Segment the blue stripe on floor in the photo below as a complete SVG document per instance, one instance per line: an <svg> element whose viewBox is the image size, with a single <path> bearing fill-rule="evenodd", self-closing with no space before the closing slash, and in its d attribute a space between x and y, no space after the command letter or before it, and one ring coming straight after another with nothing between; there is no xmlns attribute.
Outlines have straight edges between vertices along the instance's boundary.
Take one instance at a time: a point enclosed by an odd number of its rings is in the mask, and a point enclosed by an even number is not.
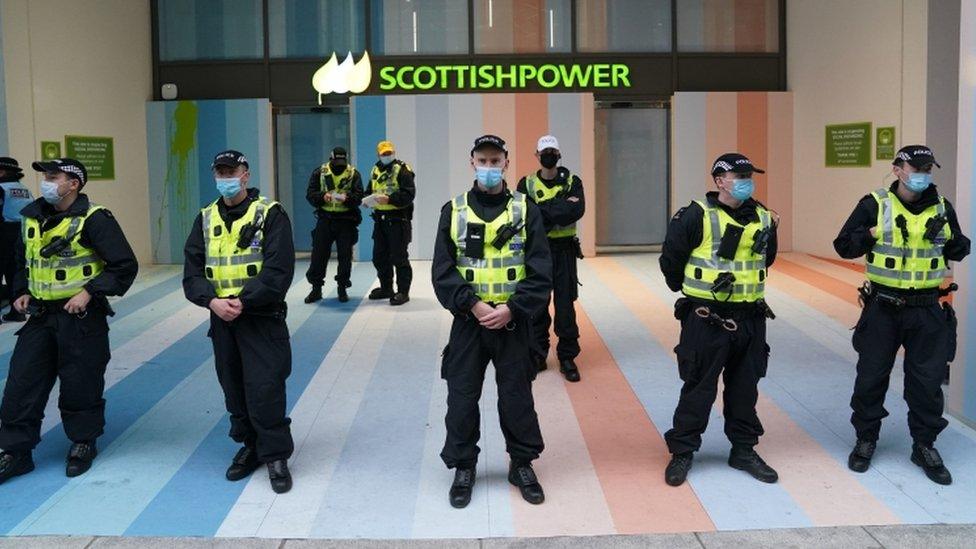
<svg viewBox="0 0 976 549"><path fill-rule="evenodd" d="M232 483L225 480L224 473L231 458L239 447L226 435L229 431L229 418L225 415L210 432L194 453L127 529L124 535L143 536L148 535L213 536L216 532L245 487L246 481ZM317 309L301 327L292 334L293 369L288 381L288 410L291 411L360 302L361 295L353 293L348 303L340 304L328 298L328 303L320 303ZM369 288L374 277L372 270L357 263L352 276L353 288ZM266 471L260 470L254 474L266 475Z"/></svg>

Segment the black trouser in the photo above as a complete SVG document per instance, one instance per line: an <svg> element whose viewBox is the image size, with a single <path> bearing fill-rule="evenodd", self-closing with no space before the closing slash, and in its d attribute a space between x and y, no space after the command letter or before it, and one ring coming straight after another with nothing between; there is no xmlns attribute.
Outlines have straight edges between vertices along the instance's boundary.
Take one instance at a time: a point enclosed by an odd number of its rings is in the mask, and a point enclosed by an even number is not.
<svg viewBox="0 0 976 549"><path fill-rule="evenodd" d="M0 410L0 448L10 452L28 452L37 446L47 401L56 380L60 380L60 395L58 401L63 427L68 438L75 443L93 440L103 434L105 425L104 374L111 356L106 315L102 310L90 309L81 317L67 313L61 308L62 304L51 304L47 314L32 316L17 333L18 337L10 362L10 367Z"/></svg>
<svg viewBox="0 0 976 549"><path fill-rule="evenodd" d="M412 278L412 268L409 261L408 246L411 241L412 232L411 221L407 219L378 214L374 214L374 223L373 236L374 244L372 261L376 269L381 288L392 290L395 269L397 293L409 294Z"/></svg>
<svg viewBox="0 0 976 549"><path fill-rule="evenodd" d="M230 415L231 426L229 435L235 441L256 449L259 460L265 462L289 458L294 450L290 429L290 420L287 416L286 381L291 371L291 351L288 328L284 318L243 314L230 324L211 314L211 328L209 334L212 339L217 376L224 393L226 408Z"/></svg>
<svg viewBox="0 0 976 549"><path fill-rule="evenodd" d="M21 223L0 222L0 274L3 278L4 293L0 296L0 300L8 300L13 311L12 296L13 279L16 271L15 249L17 240L21 238Z"/></svg>
<svg viewBox="0 0 976 549"><path fill-rule="evenodd" d="M553 290L552 299L555 311L555 333L558 339L557 348L557 356L560 361L575 359L580 353L578 328L574 303L578 297L578 287L576 246L573 238L550 239L550 246L553 264ZM553 321L547 305L534 319L534 331L536 339L535 352L543 357L548 355L550 344L549 328Z"/></svg>
<svg viewBox="0 0 976 549"><path fill-rule="evenodd" d="M335 280L346 287L351 286L351 274L353 247L358 241L358 229L359 221L351 218L338 218L327 215L320 215L312 234L312 252L309 267L305 277L312 286L321 287L324 283L326 271L331 254L333 244L335 244L338 258L338 265Z"/></svg>
<svg viewBox="0 0 976 549"><path fill-rule="evenodd" d="M694 311L702 303L694 303L684 315L679 343L675 350L677 356L679 375L684 383L673 419L673 427L664 435L669 451L674 454L698 450L717 394L717 385L720 374L724 382L723 401L724 430L733 447L752 448L764 432L756 411L759 380L766 375L769 350L766 340L766 319L760 312L752 310L724 311L712 310L726 318L732 318L737 324L737 330L733 332L699 317Z"/></svg>
<svg viewBox="0 0 976 549"><path fill-rule="evenodd" d="M879 437L882 419L888 415L884 403L891 373L898 349L904 346L904 398L908 405L908 425L913 440L924 445L931 445L948 423L943 417L944 399L941 385L944 378L951 331L945 312L938 304L916 307L894 308L875 299L869 299L865 305L853 335L853 345L859 356L851 407L853 411L851 421L856 431L858 439L876 441Z"/></svg>
<svg viewBox="0 0 976 549"><path fill-rule="evenodd" d="M481 421L479 403L488 362L493 362L498 392L498 411L507 451L512 459L529 462L538 458L544 447L531 389L535 369L531 362L529 346L531 326L516 324L514 330L490 330L483 328L472 316L456 317L452 325L449 343L444 352L441 375L448 385L448 409L445 420L447 431L446 441L441 456L448 468L475 466L478 458Z"/></svg>

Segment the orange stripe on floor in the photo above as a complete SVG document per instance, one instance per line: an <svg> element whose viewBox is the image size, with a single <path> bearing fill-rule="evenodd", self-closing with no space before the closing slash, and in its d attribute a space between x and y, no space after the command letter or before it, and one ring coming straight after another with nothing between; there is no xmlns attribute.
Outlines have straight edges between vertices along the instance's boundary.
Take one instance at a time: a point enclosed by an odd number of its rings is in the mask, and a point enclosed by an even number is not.
<svg viewBox="0 0 976 549"><path fill-rule="evenodd" d="M579 383L566 383L567 389L618 533L623 534L712 531L716 528L688 483L676 488L665 485L663 475L669 456L665 443L590 320L581 307L577 307L582 352L579 359L583 381Z"/></svg>

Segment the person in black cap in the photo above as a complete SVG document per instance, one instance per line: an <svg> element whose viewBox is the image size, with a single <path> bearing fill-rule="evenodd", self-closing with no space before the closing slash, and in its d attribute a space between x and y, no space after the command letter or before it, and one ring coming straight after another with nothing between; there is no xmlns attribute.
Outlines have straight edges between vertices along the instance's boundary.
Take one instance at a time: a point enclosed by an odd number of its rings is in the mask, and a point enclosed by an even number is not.
<svg viewBox="0 0 976 549"><path fill-rule="evenodd" d="M435 293L442 306L455 315L449 341L444 350L441 374L448 386L447 435L441 457L448 468L456 470L449 496L451 505L459 509L469 504L475 479L481 425L479 403L488 361L493 362L498 390L498 409L507 451L511 458L508 481L519 488L524 499L534 505L544 502L544 493L530 463L542 453L544 446L532 395L532 382L537 372L531 358L532 318L545 306L552 288L552 263L541 215L536 207L520 193L509 192L504 177L509 157L504 140L489 134L475 140L470 162L477 179L471 190L454 198L441 209L431 273Z"/></svg>
<svg viewBox="0 0 976 549"><path fill-rule="evenodd" d="M23 208L23 238L16 241L17 268L13 288L15 310L31 315L17 336L0 410L0 482L35 469L31 452L39 442L45 406L54 382L60 380L59 408L65 433L72 443L67 455L66 476L73 477L88 471L97 454L96 440L103 432L105 423L104 376L110 357L107 317L113 314L106 297L123 295L133 283L138 271L138 262L117 221L108 210L91 202L81 191L88 177L85 167L75 159L65 158L32 163L33 170L45 173L40 186L42 197Z"/></svg>
<svg viewBox="0 0 976 549"><path fill-rule="evenodd" d="M575 359L580 353L579 334L574 303L578 297L577 259L582 257L582 251L577 234L577 223L583 216L585 209L583 186L580 178L563 166L556 167L561 157L558 140L553 135L543 135L537 142L536 156L541 165L540 169L522 178L517 185L518 191L526 194L527 198L538 206L546 229L553 260L553 297L555 317L554 329L559 341L556 350L561 372L567 381L578 382L581 378ZM535 320L535 357L537 369L545 370L550 344L550 326L554 323L547 304Z"/></svg>
<svg viewBox="0 0 976 549"><path fill-rule="evenodd" d="M338 257L338 264L336 277L338 298L341 303L349 301L347 290L351 285L351 274L353 247L358 241L358 227L361 222L361 213L359 209L363 196L363 187L360 173L350 164L346 150L339 146L332 150L329 161L313 171L309 179L306 196L307 200L315 209L317 223L312 235L312 253L306 277L312 288L304 303L313 303L322 299L322 288L333 244L335 244Z"/></svg>
<svg viewBox="0 0 976 549"><path fill-rule="evenodd" d="M10 305L9 312L2 317L2 321L15 322L24 322L27 316L15 310L12 297L13 281L16 270L16 262L15 255L16 241L21 238L21 210L33 201L33 197L29 189L21 183L23 172L17 161L9 157L0 157L0 204L2 204L2 223L0 223L0 275L3 279L3 293L0 298L8 301Z"/></svg>
<svg viewBox="0 0 976 549"><path fill-rule="evenodd" d="M396 151L392 142L384 140L376 146L379 159L372 169L366 192L373 198L374 243L373 261L380 284L368 296L370 300L389 299L392 306L399 306L408 302L412 273L408 250L412 234L413 205L416 193L415 175L410 165L396 158ZM394 273L396 277L396 290L394 293Z"/></svg>
<svg viewBox="0 0 976 549"><path fill-rule="evenodd" d="M732 444L728 462L731 467L745 471L761 482L774 483L779 479L777 473L753 450L764 431L756 411L759 380L766 375L769 351L766 341L766 318L774 318L764 299L765 278L777 254L776 215L752 197L754 189L753 173L765 173L740 153L726 153L714 162L710 176L719 191L707 193L704 201L695 201L677 211L670 221L659 264L669 289L685 294L675 303L675 316L681 323L680 339L676 349L679 376L683 382L671 429L665 433L665 440L672 457L665 471L665 482L677 487L686 480L716 397L719 376L724 380L723 411L726 435Z"/></svg>
<svg viewBox="0 0 976 549"><path fill-rule="evenodd" d="M888 187L877 190L861 198L834 241L834 248L841 257L851 260L865 255L865 272L867 280L860 290L863 309L852 338L853 347L859 354L851 406L853 411L851 421L858 437L847 463L854 472L866 472L875 451L883 417L888 415L884 403L890 376L899 348L904 348L904 397L909 407L908 424L913 441L911 461L923 469L928 478L939 484L948 485L953 480L933 442L948 423L943 417L944 399L941 386L947 363L952 361L955 318L950 304L939 306L940 296L948 295L952 287L942 288L951 261L960 261L970 253L970 240L963 234L954 210L932 182L932 169L939 166L931 150L923 145L909 145L899 150L893 162L892 173L898 179Z"/></svg>
<svg viewBox="0 0 976 549"><path fill-rule="evenodd" d="M248 160L239 151L229 150L215 155L212 168L219 197L199 213L186 240L183 288L188 300L211 311L209 336L212 340L216 370L231 421L230 438L243 445L233 459L225 475L229 481L245 479L262 464L266 464L272 489L278 494L291 490L292 478L286 463L294 448L287 415L286 380L291 371L291 355L285 298L294 276L295 254L290 221L281 204L261 196L256 188L248 188L250 176Z"/></svg>

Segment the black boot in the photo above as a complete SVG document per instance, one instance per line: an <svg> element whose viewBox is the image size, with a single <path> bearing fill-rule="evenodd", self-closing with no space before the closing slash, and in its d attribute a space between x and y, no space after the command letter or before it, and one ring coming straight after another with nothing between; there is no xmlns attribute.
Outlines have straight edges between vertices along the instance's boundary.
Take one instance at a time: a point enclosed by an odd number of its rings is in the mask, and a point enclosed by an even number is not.
<svg viewBox="0 0 976 549"><path fill-rule="evenodd" d="M94 440L85 442L77 443L72 444L67 456L66 473L66 477L76 477L86 472L90 469L92 462L97 455L97 448Z"/></svg>
<svg viewBox="0 0 976 549"><path fill-rule="evenodd" d="M35 466L33 461L31 452L17 453L0 452L0 484L11 478L28 473L34 470Z"/></svg>
<svg viewBox="0 0 976 549"><path fill-rule="evenodd" d="M309 294L305 297L304 302L308 304L314 303L322 299L322 286L313 286Z"/></svg>
<svg viewBox="0 0 976 549"><path fill-rule="evenodd" d="M693 463L693 452L682 452L684 453L673 454L671 459L665 470L665 479L667 484L671 486L679 486L684 483L691 468Z"/></svg>
<svg viewBox="0 0 976 549"><path fill-rule="evenodd" d="M744 471L748 473L759 481L767 483L775 483L778 479L778 475L776 471L766 464L762 458L751 448L747 448L743 449L733 448L730 454L728 462L731 467Z"/></svg>
<svg viewBox="0 0 976 549"><path fill-rule="evenodd" d="M918 466L922 467L927 477L934 482L941 485L950 485L952 482L952 476L945 466L939 453L934 447L917 443L914 443L911 457L911 461Z"/></svg>
<svg viewBox="0 0 976 549"><path fill-rule="evenodd" d="M385 288L381 286L381 287L373 289L368 296L368 300L377 300L388 299L392 298L394 294L391 288Z"/></svg>
<svg viewBox="0 0 976 549"><path fill-rule="evenodd" d="M268 463L267 465L271 487L275 493L280 494L288 492L292 487L292 478L285 459L280 459Z"/></svg>
<svg viewBox="0 0 976 549"><path fill-rule="evenodd" d="M573 359L566 359L564 360L560 360L560 371L568 382L577 382L581 379L579 371Z"/></svg>
<svg viewBox="0 0 976 549"><path fill-rule="evenodd" d="M230 481L239 481L251 475L260 465L256 451L253 447L244 446L236 454L226 472L226 478Z"/></svg>
<svg viewBox="0 0 976 549"><path fill-rule="evenodd" d="M394 296L390 298L390 306L399 306L409 302L410 299L408 294L399 292L394 295Z"/></svg>
<svg viewBox="0 0 976 549"><path fill-rule="evenodd" d="M511 484L519 488L522 496L525 501L534 504L539 504L543 503L545 498L543 490L538 480L530 463L512 460L508 479Z"/></svg>
<svg viewBox="0 0 976 549"><path fill-rule="evenodd" d="M860 473L866 472L870 465L871 460L876 449L876 441L858 440L854 448L849 456L848 465L850 470Z"/></svg>
<svg viewBox="0 0 976 549"><path fill-rule="evenodd" d="M337 289L337 293L338 301L344 303L349 301L349 297L345 286L340 284Z"/></svg>
<svg viewBox="0 0 976 549"><path fill-rule="evenodd" d="M452 507L457 508L464 508L470 503L476 476L476 470L474 467L468 468L457 467L455 471L455 478L450 489L449 496Z"/></svg>

